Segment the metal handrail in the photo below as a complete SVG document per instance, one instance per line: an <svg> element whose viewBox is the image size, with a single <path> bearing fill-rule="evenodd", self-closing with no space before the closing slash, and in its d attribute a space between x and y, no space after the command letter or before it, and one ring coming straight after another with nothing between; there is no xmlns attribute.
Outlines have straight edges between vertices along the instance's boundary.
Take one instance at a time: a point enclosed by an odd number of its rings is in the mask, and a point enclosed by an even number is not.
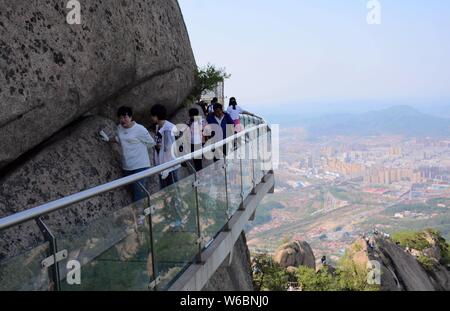
<svg viewBox="0 0 450 311"><path fill-rule="evenodd" d="M161 165L154 167L142 172L126 177L86 190L50 202L0 219L0 231L4 230L62 209L72 205L113 190L120 188L162 172L166 170L202 156L204 154L215 150L254 131L265 128L271 129L267 124L261 124L250 128L211 145Z"/></svg>

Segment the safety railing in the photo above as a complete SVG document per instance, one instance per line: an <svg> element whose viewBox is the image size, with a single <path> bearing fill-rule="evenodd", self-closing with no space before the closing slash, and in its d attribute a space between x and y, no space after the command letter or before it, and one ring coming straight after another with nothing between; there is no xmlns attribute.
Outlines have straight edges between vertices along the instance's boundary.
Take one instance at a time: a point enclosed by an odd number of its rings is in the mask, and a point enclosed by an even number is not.
<svg viewBox="0 0 450 311"><path fill-rule="evenodd" d="M271 162L271 131L262 119L242 114L241 121L245 128L242 132L158 167L124 178L0 219L0 290L163 290L170 286L191 263L202 262L202 253L222 230L226 230L230 219L236 211L243 208L244 200L272 169ZM104 213L88 223L84 223L80 214L85 213L94 205L101 205L102 200L111 200L114 193L137 181L147 197L141 201L129 204L109 213ZM191 175L158 192L154 193L141 181L180 164L186 164L192 171ZM212 164L197 173L189 161L199 157L204 157L225 147L226 157L216 159Z"/></svg>

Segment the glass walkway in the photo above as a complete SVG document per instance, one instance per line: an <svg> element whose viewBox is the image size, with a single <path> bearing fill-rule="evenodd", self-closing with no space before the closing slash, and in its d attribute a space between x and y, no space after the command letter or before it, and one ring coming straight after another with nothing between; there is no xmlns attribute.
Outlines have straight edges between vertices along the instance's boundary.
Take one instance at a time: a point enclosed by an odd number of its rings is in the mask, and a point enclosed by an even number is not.
<svg viewBox="0 0 450 311"><path fill-rule="evenodd" d="M101 291L130 290L136 291L167 290L183 273L191 265L202 261L202 254L222 231L229 230L229 221L236 212L243 209L243 204L269 172L273 172L271 154L271 129L261 119L243 115L241 119L245 129L241 132L174 161L138 174L124 178L0 219L0 290L74 291L78 290ZM73 223L69 225L58 225L47 220L73 214L72 208L79 203L97 205L103 200L112 199L112 193L142 179L155 175L181 163L191 169L192 174L173 185L156 193L150 193L150 189L142 188L148 195L143 201L118 208L106 216L88 223ZM227 151L227 156L196 172L190 163L193 158L224 147ZM21 232L21 236L27 236L29 241L14 241L17 232Z"/></svg>

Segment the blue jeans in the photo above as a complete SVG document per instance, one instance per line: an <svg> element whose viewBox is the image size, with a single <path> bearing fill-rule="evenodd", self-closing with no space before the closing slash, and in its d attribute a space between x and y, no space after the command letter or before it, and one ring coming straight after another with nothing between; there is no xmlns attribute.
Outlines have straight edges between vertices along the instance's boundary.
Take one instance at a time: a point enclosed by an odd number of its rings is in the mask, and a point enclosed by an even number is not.
<svg viewBox="0 0 450 311"><path fill-rule="evenodd" d="M130 188L132 192L133 202L137 202L142 200L147 197L147 195L137 183L139 182L144 188L148 190L148 178L144 178L130 185ZM144 171L149 169L149 166L148 168L144 168L135 170L127 171L129 170L123 170L123 173L125 177Z"/></svg>

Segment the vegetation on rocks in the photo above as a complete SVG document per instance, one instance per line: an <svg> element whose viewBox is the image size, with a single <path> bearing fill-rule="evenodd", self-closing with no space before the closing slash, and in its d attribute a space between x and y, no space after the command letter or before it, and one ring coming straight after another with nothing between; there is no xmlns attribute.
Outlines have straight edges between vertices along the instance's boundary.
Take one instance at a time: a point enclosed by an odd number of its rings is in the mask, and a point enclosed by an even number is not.
<svg viewBox="0 0 450 311"><path fill-rule="evenodd" d="M303 291L375 291L379 290L379 286L367 284L367 271L364 267L360 267L350 260L349 256L344 256L338 263L335 271L331 271L326 267L316 270L304 266L296 267L284 268L272 260L270 255L265 254L255 257L254 280L255 288L264 291L283 291L287 290L290 284L295 284L297 288Z"/></svg>
<svg viewBox="0 0 450 311"><path fill-rule="evenodd" d="M419 252L417 259L426 270L429 271L433 270L436 264L441 264L446 265L450 264L450 246L439 231L431 229L426 229L426 230L417 232L409 231L397 232L392 236L392 240L402 247ZM433 249L437 250L440 254L439 258L433 257L430 253Z"/></svg>

